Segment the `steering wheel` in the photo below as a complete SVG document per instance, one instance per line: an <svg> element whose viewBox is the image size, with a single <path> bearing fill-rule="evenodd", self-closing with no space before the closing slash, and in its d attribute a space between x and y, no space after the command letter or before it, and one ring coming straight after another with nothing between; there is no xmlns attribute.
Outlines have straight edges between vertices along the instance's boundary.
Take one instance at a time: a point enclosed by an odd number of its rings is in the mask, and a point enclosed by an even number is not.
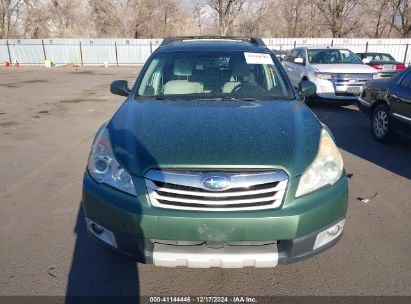
<svg viewBox="0 0 411 304"><path fill-rule="evenodd" d="M255 83L247 81L243 81L245 82L240 83L234 87L231 93L236 94L240 94L238 95L245 94L251 94L255 93L257 95L265 94L266 92L262 87Z"/></svg>

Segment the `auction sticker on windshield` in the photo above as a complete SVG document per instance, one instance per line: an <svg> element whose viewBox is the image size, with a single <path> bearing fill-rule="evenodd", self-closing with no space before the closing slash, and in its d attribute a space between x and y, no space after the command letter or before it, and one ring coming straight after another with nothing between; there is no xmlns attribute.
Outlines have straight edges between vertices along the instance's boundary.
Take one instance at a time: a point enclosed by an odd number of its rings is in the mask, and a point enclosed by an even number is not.
<svg viewBox="0 0 411 304"><path fill-rule="evenodd" d="M272 59L270 55L269 54L261 53L256 53L244 52L244 54L246 61L247 64L268 64L272 65L274 64Z"/></svg>

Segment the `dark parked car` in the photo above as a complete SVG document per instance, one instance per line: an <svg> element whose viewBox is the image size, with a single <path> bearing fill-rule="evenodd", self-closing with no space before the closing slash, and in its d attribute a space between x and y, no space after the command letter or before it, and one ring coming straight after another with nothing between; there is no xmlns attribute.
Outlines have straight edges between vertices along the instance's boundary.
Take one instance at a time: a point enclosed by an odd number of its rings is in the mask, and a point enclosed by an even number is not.
<svg viewBox="0 0 411 304"><path fill-rule="evenodd" d="M358 103L360 110L371 118L371 128L373 137L380 142L386 141L393 137L397 132L407 137L411 137L411 66L405 70L398 73L389 79L379 80L375 80L367 82Z"/></svg>
<svg viewBox="0 0 411 304"><path fill-rule="evenodd" d="M406 68L404 64L394 59L390 54L384 53L356 53L363 61L365 63L378 70L379 70L378 76L381 78L387 78L391 77L398 72Z"/></svg>

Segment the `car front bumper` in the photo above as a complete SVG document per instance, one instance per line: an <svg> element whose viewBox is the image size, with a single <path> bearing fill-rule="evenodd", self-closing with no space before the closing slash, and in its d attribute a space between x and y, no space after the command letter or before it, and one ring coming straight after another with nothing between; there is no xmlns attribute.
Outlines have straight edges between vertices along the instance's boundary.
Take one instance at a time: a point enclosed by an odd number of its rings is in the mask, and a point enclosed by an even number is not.
<svg viewBox="0 0 411 304"><path fill-rule="evenodd" d="M83 185L83 204L88 230L95 238L120 252L133 257L139 262L152 263L159 266L216 267L238 268L247 266L258 267L272 267L297 261L319 253L333 246L341 237L347 206L348 194L346 177L341 178L336 184L287 202L280 209L248 212L198 212L161 209L152 207L146 199L146 195L134 197L97 183L86 173ZM338 225L338 232L331 236L326 230ZM289 188L294 187L291 182Z"/></svg>
<svg viewBox="0 0 411 304"><path fill-rule="evenodd" d="M354 85L356 86L344 85L334 85L332 81L321 79L315 77L311 77L311 79L316 85L317 90L316 93L317 97L318 97L325 101L329 101L333 103L343 102L348 101L354 101L358 100L362 90L362 86ZM355 88L360 90L360 92L353 94L348 92L351 88Z"/></svg>
<svg viewBox="0 0 411 304"><path fill-rule="evenodd" d="M195 242L174 242L166 240L158 240L136 239L118 231L113 231L98 224L94 221L86 218L87 225L89 234L96 238L99 242L122 254L129 256L140 262L157 266L172 267L182 266L192 268L203 268L218 267L222 268L263 267L274 267L280 264L287 264L303 260L320 253L334 246L341 239L345 218L321 230L297 239L261 243L257 245L250 242L231 242L215 248L215 244L206 242L199 244ZM338 231L333 235L329 234L328 230L338 226ZM98 234L93 225L98 225L100 229Z"/></svg>

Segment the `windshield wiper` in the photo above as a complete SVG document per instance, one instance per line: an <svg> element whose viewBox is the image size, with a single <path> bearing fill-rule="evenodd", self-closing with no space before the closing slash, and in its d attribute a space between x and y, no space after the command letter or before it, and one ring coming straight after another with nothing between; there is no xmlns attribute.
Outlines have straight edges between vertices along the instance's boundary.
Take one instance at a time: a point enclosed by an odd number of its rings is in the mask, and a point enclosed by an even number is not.
<svg viewBox="0 0 411 304"><path fill-rule="evenodd" d="M234 100L249 101L256 101L260 99L253 97L223 97L223 100Z"/></svg>
<svg viewBox="0 0 411 304"><path fill-rule="evenodd" d="M220 97L212 97L208 98L194 98L190 100L197 101L222 101L222 98Z"/></svg>
<svg viewBox="0 0 411 304"><path fill-rule="evenodd" d="M174 99L169 98L160 96L155 96L155 98L153 99L158 100L169 100L173 101Z"/></svg>
<svg viewBox="0 0 411 304"><path fill-rule="evenodd" d="M238 97L222 96L224 97L206 98L199 98L193 99L191 100L200 101L234 101L238 100L245 101L255 101L259 100L259 99L252 97Z"/></svg>

